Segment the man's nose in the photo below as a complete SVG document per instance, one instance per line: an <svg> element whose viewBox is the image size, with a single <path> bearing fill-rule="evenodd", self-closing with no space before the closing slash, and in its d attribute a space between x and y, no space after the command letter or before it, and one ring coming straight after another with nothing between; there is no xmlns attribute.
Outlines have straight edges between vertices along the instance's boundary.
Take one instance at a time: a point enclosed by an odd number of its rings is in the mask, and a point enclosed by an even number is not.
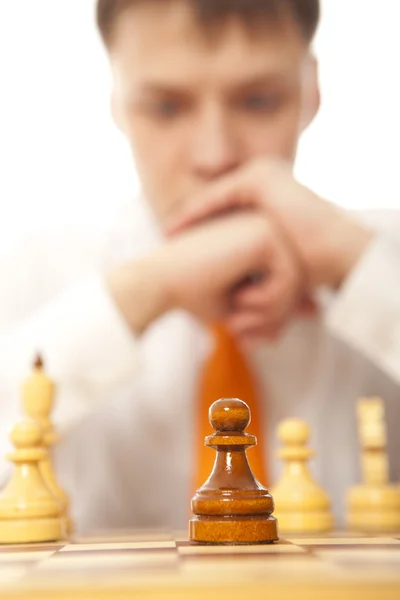
<svg viewBox="0 0 400 600"><path fill-rule="evenodd" d="M238 168L243 160L243 150L241 146L239 137L229 116L220 106L210 105L202 110L193 126L190 148L192 168L194 173L202 180L212 180Z"/></svg>

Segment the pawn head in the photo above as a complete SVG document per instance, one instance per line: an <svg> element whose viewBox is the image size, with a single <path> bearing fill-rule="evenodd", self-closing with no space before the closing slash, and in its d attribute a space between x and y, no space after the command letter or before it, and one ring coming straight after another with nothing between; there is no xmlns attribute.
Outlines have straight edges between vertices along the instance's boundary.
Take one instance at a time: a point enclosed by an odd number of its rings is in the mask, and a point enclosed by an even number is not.
<svg viewBox="0 0 400 600"><path fill-rule="evenodd" d="M235 398L223 398L213 403L209 410L209 418L211 426L217 431L229 431L242 432L246 429L250 422L251 418L250 410L246 403L239 399Z"/></svg>
<svg viewBox="0 0 400 600"><path fill-rule="evenodd" d="M309 439L310 435L309 427L306 422L300 419L292 418L294 419L288 419L281 422L278 428L277 435L282 444L287 445L303 445L307 443Z"/></svg>

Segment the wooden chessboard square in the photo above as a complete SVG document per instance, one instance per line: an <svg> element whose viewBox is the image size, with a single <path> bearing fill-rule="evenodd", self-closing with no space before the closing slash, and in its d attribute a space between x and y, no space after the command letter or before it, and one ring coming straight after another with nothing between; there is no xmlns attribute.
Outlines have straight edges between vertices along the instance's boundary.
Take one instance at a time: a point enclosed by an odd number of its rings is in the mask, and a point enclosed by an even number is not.
<svg viewBox="0 0 400 600"><path fill-rule="evenodd" d="M229 600L247 595L252 598L277 597L287 600L295 596L307 599L313 586L321 585L332 594L332 600L346 598L365 598L367 592L375 586L376 595L370 597L386 599L387 586L393 586L393 598L400 598L400 539L384 537L340 536L336 537L324 536L292 538L274 544L241 546L220 546L202 545L189 542L184 534L175 542L168 540L137 540L136 536L128 541L121 535L98 539L81 538L72 544L0 547L0 553L7 557L0 561L0 597L27 599L32 591L36 600L64 597L92 600L103 595L108 600L118 597L140 597L144 595L149 598L191 598L191 589L196 597L219 597ZM340 593L344 586L348 595ZM324 591L318 597L327 597Z"/></svg>
<svg viewBox="0 0 400 600"><path fill-rule="evenodd" d="M154 551L138 552L123 551L115 552L91 552L81 553L69 552L60 553L52 560L40 563L37 570L49 572L77 572L90 570L95 571L99 571L100 576L112 572L129 569L130 570L156 569L158 571L174 568L178 565L179 558L176 552L168 552L153 550Z"/></svg>
<svg viewBox="0 0 400 600"><path fill-rule="evenodd" d="M176 538L171 531L165 530L141 530L136 529L132 531L128 530L110 532L107 530L103 532L100 530L96 530L96 532L90 535L81 535L77 538L71 540L71 543L78 544L90 544L103 543L106 538L108 543L152 542L169 541L174 541ZM186 534L182 533L180 534L183 536Z"/></svg>
<svg viewBox="0 0 400 600"><path fill-rule="evenodd" d="M65 542L61 543L43 543L21 544L0 544L0 552L15 553L32 553L32 554L40 552L40 551L55 552L59 550L65 546Z"/></svg>
<svg viewBox="0 0 400 600"><path fill-rule="evenodd" d="M175 549L176 545L175 541L141 541L119 542L113 542L84 544L78 543L68 544L59 551L63 553L84 552L92 552L107 551L111 552L115 551L134 550L142 550L140 551L148 550Z"/></svg>
<svg viewBox="0 0 400 600"><path fill-rule="evenodd" d="M239 555L273 555L296 554L301 554L306 552L306 550L296 545L283 541L271 544L247 545L239 545L235 546L223 545L214 546L210 545L202 545L191 542L177 542L178 553L183 556L195 556L204 555L208 556L215 555L224 555L228 556Z"/></svg>
<svg viewBox="0 0 400 600"><path fill-rule="evenodd" d="M392 550L389 546L382 548L378 547L370 548L366 547L364 548L358 547L357 549L351 548L342 548L334 551L328 550L315 550L313 554L319 558L340 564L346 567L353 567L358 564L363 566L365 569L369 569L373 566L383 565L390 566L395 565L400 569L400 552Z"/></svg>
<svg viewBox="0 0 400 600"><path fill-rule="evenodd" d="M314 538L294 539L290 538L288 541L294 544L298 544L300 546L311 546L315 547L322 546L328 546L332 547L339 546L339 547L346 546L371 546L375 547L380 546L400 546L400 540L398 539L386 537L365 537L355 538L341 537L331 538L327 537L325 538Z"/></svg>
<svg viewBox="0 0 400 600"><path fill-rule="evenodd" d="M182 562L181 572L191 577L196 576L212 582L220 582L225 581L231 585L236 582L242 585L247 582L251 583L256 581L260 584L267 581L296 579L303 580L312 578L313 582L328 576L334 578L338 568L335 564L325 563L317 558L306 554L302 555L292 554L282 561L273 556L263 555L232 556L205 557L197 556Z"/></svg>
<svg viewBox="0 0 400 600"><path fill-rule="evenodd" d="M76 559L89 557L101 559L101 557L113 556L114 557L131 555L133 557L138 555L147 556L149 561L151 556L156 555L167 557L168 555L177 556L176 548L129 548L127 549L118 549L110 551L109 549L105 549L85 551L76 550L69 552L58 553L54 555L54 559L58 561L67 556L67 557Z"/></svg>
<svg viewBox="0 0 400 600"><path fill-rule="evenodd" d="M0 567L0 590L2 590L3 586L10 585L16 583L22 579L26 575L29 570L25 564L21 563L22 564L5 565Z"/></svg>
<svg viewBox="0 0 400 600"><path fill-rule="evenodd" d="M12 552L0 550L0 568L5 563L23 563L21 562L29 563L33 563L44 560L48 559L55 554L51 551L40 550L35 552L30 551Z"/></svg>

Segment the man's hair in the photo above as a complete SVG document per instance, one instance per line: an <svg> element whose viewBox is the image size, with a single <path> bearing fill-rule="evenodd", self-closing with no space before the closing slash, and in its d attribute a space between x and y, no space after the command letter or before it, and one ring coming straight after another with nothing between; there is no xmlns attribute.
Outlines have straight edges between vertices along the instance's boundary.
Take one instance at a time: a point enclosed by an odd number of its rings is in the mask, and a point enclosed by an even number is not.
<svg viewBox="0 0 400 600"><path fill-rule="evenodd" d="M298 26L307 42L311 42L319 22L320 10L320 0L185 0L191 7L200 24L207 30L232 17L237 17L250 29L259 28L263 22L279 22L286 17L291 17ZM100 33L106 46L111 45L116 22L122 12L140 3L147 2L164 2L172 0L97 0L97 22Z"/></svg>

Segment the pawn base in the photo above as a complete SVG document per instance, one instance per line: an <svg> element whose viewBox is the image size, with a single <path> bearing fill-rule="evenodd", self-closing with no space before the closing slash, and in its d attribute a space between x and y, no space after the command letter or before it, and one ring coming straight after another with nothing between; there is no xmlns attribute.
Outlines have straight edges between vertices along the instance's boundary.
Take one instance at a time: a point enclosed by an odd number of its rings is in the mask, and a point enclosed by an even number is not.
<svg viewBox="0 0 400 600"><path fill-rule="evenodd" d="M255 517L219 516L212 517L199 515L194 517L190 521L189 539L194 542L227 545L253 544L271 543L279 540L277 520L273 516L265 517L259 516Z"/></svg>
<svg viewBox="0 0 400 600"><path fill-rule="evenodd" d="M21 544L57 541L63 539L65 536L64 524L61 518L34 518L30 519L0 520L0 544Z"/></svg>
<svg viewBox="0 0 400 600"><path fill-rule="evenodd" d="M347 524L351 529L360 531L380 533L396 532L400 531L400 488L396 486L386 485L387 486L360 485L351 489L348 498L348 507Z"/></svg>
<svg viewBox="0 0 400 600"><path fill-rule="evenodd" d="M321 533L327 533L333 530L334 524L334 518L330 511L308 510L310 511L301 511L288 513L282 512L276 514L279 521L280 530L285 533L296 534L301 534L308 533L312 534Z"/></svg>
<svg viewBox="0 0 400 600"><path fill-rule="evenodd" d="M369 511L357 511L349 512L347 520L348 527L352 530L369 533L390 533L394 532L398 533L400 530L400 514L398 511L376 510Z"/></svg>

